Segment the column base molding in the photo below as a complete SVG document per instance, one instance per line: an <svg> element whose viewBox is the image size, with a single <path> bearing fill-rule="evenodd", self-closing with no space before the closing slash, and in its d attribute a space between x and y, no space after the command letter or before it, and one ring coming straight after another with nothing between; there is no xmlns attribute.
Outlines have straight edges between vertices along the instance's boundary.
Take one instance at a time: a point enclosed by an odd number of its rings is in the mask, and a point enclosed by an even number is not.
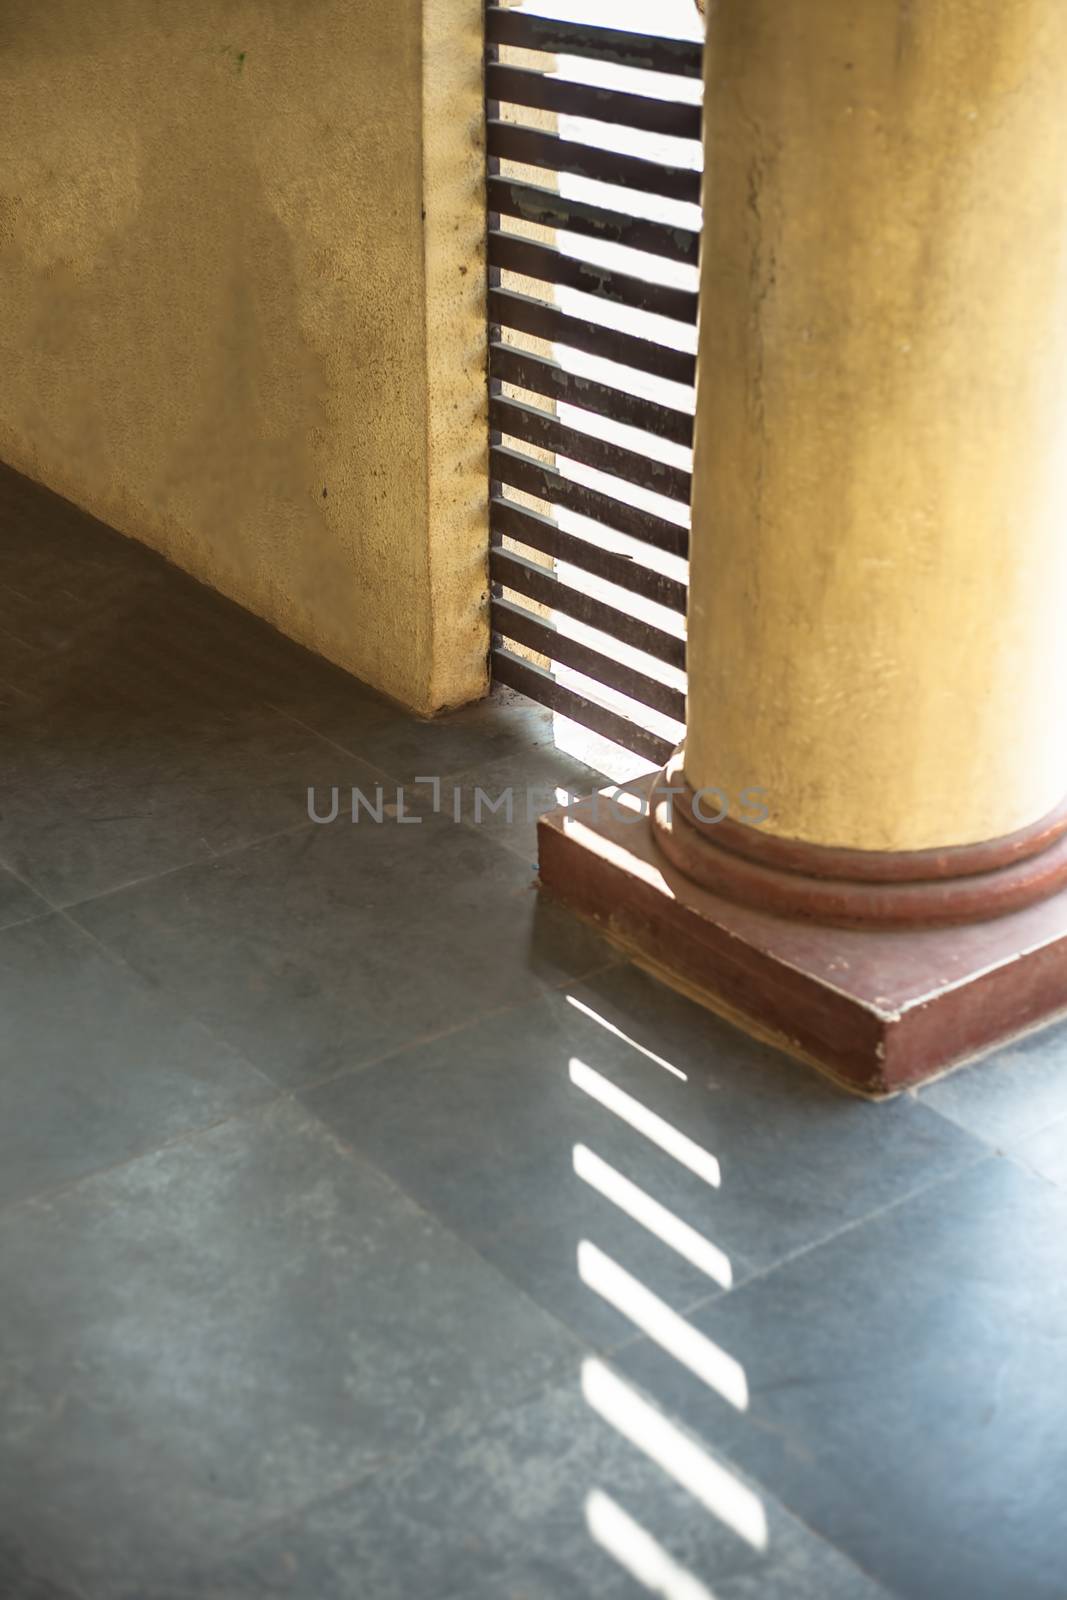
<svg viewBox="0 0 1067 1600"><path fill-rule="evenodd" d="M657 843L667 859L687 877L716 894L780 915L845 926L917 928L985 920L1024 908L1067 886L1067 799L1039 821L1007 835L975 844L934 849L884 852L828 847L776 836L728 818L719 821L685 779L682 750L677 751L662 772L650 812Z"/></svg>
<svg viewBox="0 0 1067 1600"><path fill-rule="evenodd" d="M880 1098L933 1077L1067 1010L1067 887L1019 910L951 926L839 926L778 915L715 893L683 872L660 849L648 818L662 775L654 776L639 799L646 813L621 808L612 790L541 818L538 831L541 883L548 893L602 928L614 941L669 982L745 1028L803 1059L857 1092Z"/></svg>

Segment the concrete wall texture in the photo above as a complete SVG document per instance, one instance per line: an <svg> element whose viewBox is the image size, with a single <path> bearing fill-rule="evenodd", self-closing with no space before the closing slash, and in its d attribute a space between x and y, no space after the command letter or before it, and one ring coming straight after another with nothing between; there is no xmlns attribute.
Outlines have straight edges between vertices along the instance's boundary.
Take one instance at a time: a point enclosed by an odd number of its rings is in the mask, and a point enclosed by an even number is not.
<svg viewBox="0 0 1067 1600"><path fill-rule="evenodd" d="M475 697L486 689L487 618L481 0L5 0L0 19L0 456L412 708L425 713Z"/></svg>

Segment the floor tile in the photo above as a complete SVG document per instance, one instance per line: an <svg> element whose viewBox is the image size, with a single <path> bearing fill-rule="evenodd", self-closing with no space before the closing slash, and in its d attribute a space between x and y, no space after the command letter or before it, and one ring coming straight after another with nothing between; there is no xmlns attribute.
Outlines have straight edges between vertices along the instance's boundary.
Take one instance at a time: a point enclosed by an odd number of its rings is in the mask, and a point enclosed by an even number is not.
<svg viewBox="0 0 1067 1600"><path fill-rule="evenodd" d="M339 1151L326 1129L285 1100L0 1217L0 1496L8 1532L26 1569L104 1600L117 1591L136 1594L230 1543L414 1450L427 1451L436 1432L495 1417L535 1392L575 1360L571 1340L494 1272L373 1172Z"/></svg>
<svg viewBox="0 0 1067 1600"><path fill-rule="evenodd" d="M135 609L167 575L168 569L160 557L103 525L68 502L0 465L0 525L4 529L0 556L0 628L37 654L68 646L99 633Z"/></svg>
<svg viewBox="0 0 1067 1600"><path fill-rule="evenodd" d="M24 561L14 561L26 604L39 606L56 635L35 651L12 637L12 649L24 652L19 671L5 671L4 634L0 634L0 680L13 685L0 720L0 754L5 788L0 855L59 904L66 904L234 847L306 820L308 785L368 783L379 774L269 707L268 693L322 672L322 663L247 613L117 535L95 532L90 518L88 532L54 549L51 522ZM56 586L70 599L68 618Z"/></svg>
<svg viewBox="0 0 1067 1600"><path fill-rule="evenodd" d="M100 567L65 553L49 550L47 564L42 559L40 575L23 575L8 583L0 579L0 628L17 639L38 659L58 651L78 652L87 649L94 641L121 628L123 618L150 604L161 578L158 570L129 569L121 563Z"/></svg>
<svg viewBox="0 0 1067 1600"><path fill-rule="evenodd" d="M45 914L49 909L47 902L9 872L0 867L0 929Z"/></svg>
<svg viewBox="0 0 1067 1600"><path fill-rule="evenodd" d="M165 716L109 706L94 708L94 713L7 742L4 804L0 818L0 861L6 862L54 904L69 905L308 822L308 787L335 783L368 784L373 776L363 765L267 708L232 713L217 707L186 706Z"/></svg>
<svg viewBox="0 0 1067 1600"><path fill-rule="evenodd" d="M992 1156L705 1307L691 1319L697 1330L744 1367L750 1399L745 1412L732 1408L648 1340L627 1349L619 1358L627 1373L756 1478L818 1532L896 1594L915 1600L1062 1600L1067 1564L1067 1404L1067 1195L1002 1158Z"/></svg>
<svg viewBox="0 0 1067 1600"><path fill-rule="evenodd" d="M610 960L612 954L596 935L562 912L539 901L524 863L482 834L439 817L408 826L390 820L377 825L362 814L358 825L345 820L289 835L75 908L77 919L284 1086L302 1084L519 1000Z"/></svg>
<svg viewBox="0 0 1067 1600"><path fill-rule="evenodd" d="M16 710L31 688L35 672L42 658L42 653L7 631L0 620L0 712L5 713L0 728L6 724L7 717ZM3 589L0 585L0 619L4 612Z"/></svg>
<svg viewBox="0 0 1067 1600"><path fill-rule="evenodd" d="M124 618L120 633L99 631L82 645L83 653L95 648L94 678L105 683L111 699L119 696L135 662L141 687L149 691L151 705L164 714L190 706L222 706L231 712L269 706L273 696L296 685L339 680L363 695L370 692L230 600L172 568L166 568L165 581L157 583Z"/></svg>
<svg viewBox="0 0 1067 1600"><path fill-rule="evenodd" d="M604 776L550 744L541 744L458 775L443 786L438 801L444 810L453 814L457 808L468 824L483 829L521 856L535 873L537 869L537 818L545 812L605 786Z"/></svg>
<svg viewBox="0 0 1067 1600"><path fill-rule="evenodd" d="M150 1597L154 1600L241 1600L278 1593L298 1600L549 1600L637 1600L649 1591L631 1576L635 1524L678 1570L702 1587L691 1596L750 1593L769 1600L885 1600L881 1590L768 1499L739 1484L766 1529L766 1549L754 1549L584 1402L577 1373L566 1384L512 1409L488 1426L467 1430L378 1473L358 1488L259 1539L215 1567ZM733 1580L757 1585L734 1591Z"/></svg>
<svg viewBox="0 0 1067 1600"><path fill-rule="evenodd" d="M0 933L0 1013L3 1017L3 1065L0 1071L0 1206L120 1162L176 1136L207 1126L276 1092L262 1075L196 1023L179 1015L173 1007L61 917L51 916Z"/></svg>
<svg viewBox="0 0 1067 1600"><path fill-rule="evenodd" d="M0 1532L0 1592L6 1600L85 1600L84 1596L41 1577L28 1567L17 1542L4 1533Z"/></svg>
<svg viewBox="0 0 1067 1600"><path fill-rule="evenodd" d="M1067 1117L1053 1123L1009 1148L1009 1153L1037 1173L1052 1182L1067 1189Z"/></svg>
<svg viewBox="0 0 1067 1600"><path fill-rule="evenodd" d="M578 1245L587 1238L662 1299L679 1309L818 1240L983 1153L984 1147L934 1113L906 1099L878 1107L847 1097L776 1052L748 1038L634 969L624 966L518 1012L505 1013L338 1079L307 1094L306 1101L332 1128L581 1335L609 1347L632 1335L632 1323L585 1288L576 1269ZM693 1229L711 1252L691 1258L664 1244L657 1230ZM633 1184L658 1204L655 1224L633 1221Z"/></svg>
<svg viewBox="0 0 1067 1600"><path fill-rule="evenodd" d="M343 674L326 669L311 680L280 687L271 702L347 750L384 771L394 783L411 784L418 777L447 780L461 773L472 774L506 756L527 752L531 746L553 741L553 712L499 686L483 701L431 719L415 719Z"/></svg>
<svg viewBox="0 0 1067 1600"><path fill-rule="evenodd" d="M13 720L21 717L27 701L27 692L18 684L17 677L3 676L3 667L0 663L0 729Z"/></svg>
<svg viewBox="0 0 1067 1600"><path fill-rule="evenodd" d="M0 462L0 519L5 533L0 550L0 582L16 583L26 589L56 581L58 564L77 565L83 570L99 571L121 566L127 570L164 567L163 559L103 523L54 492Z"/></svg>
<svg viewBox="0 0 1067 1600"><path fill-rule="evenodd" d="M920 1093L923 1102L995 1146L1003 1148L1067 1114L1067 1022L1061 1022L1029 1034L973 1064L939 1080Z"/></svg>

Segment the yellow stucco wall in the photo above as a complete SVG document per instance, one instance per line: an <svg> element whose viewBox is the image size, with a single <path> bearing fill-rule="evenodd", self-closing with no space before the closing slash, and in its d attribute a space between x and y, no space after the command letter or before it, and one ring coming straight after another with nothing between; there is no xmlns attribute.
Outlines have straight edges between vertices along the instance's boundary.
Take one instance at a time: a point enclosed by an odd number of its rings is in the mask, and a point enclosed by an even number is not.
<svg viewBox="0 0 1067 1600"><path fill-rule="evenodd" d="M481 0L5 0L0 19L0 457L138 539L377 687L424 713L485 692L487 632Z"/></svg>

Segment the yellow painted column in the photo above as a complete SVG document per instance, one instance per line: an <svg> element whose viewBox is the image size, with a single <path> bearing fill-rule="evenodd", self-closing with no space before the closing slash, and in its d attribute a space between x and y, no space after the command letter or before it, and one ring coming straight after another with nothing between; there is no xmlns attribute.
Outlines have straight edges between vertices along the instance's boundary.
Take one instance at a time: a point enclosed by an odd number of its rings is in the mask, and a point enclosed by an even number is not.
<svg viewBox="0 0 1067 1600"><path fill-rule="evenodd" d="M1067 3L1054 0L718 0L708 15L705 210L690 633L691 690L684 770L693 787L766 791L766 833L821 844L886 852L987 841L1033 823L1067 796L1067 42Z"/></svg>

